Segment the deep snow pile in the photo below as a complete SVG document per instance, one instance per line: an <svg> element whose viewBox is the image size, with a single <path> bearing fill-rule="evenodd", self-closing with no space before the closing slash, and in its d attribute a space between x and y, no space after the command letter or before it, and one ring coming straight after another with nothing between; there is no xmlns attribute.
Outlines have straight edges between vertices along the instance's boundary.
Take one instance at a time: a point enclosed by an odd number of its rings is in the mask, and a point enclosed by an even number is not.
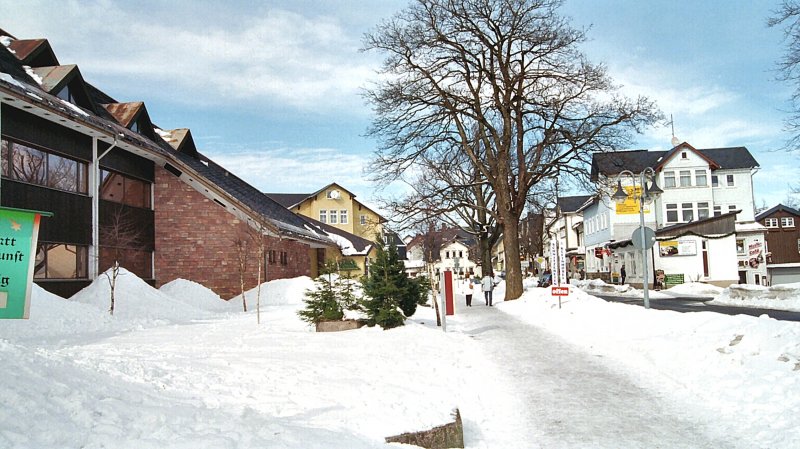
<svg viewBox="0 0 800 449"><path fill-rule="evenodd" d="M513 441L518 432L529 432L509 417L521 416L525 402L514 395L516 378L501 386L487 380L502 378L506 367L489 364L477 351L473 333L459 331L470 312L459 307L447 334L436 328L431 308L422 306L406 326L388 331L375 328L328 334L316 334L296 316L306 290L315 285L309 277L265 283L261 290L261 325L256 324L254 289L246 293L249 313L241 313L241 297L225 302L199 284L180 279L156 290L128 272L119 279L116 315L108 315L108 287L104 277L67 301L34 286L30 320L0 321L0 378L0 447L7 448L274 448L384 447L384 436L429 428L447 421L454 406L464 411L468 447L497 447L498 441ZM800 408L800 325L765 318L733 317L706 312L682 314L604 302L577 289L559 305L547 289L529 288L519 301L502 302L502 281L495 292L497 308L483 307L480 300L472 310L493 314L491 323L472 322L473 331L503 322L495 314L510 313L584 348L588 354L624 368L644 387L684 402L691 412L710 413L708 421L720 423L716 432L738 432L751 438L738 447L794 448L800 446L800 427L795 424ZM496 347L489 341L486 350L514 351L514 344ZM561 376L578 376L566 365ZM797 296L780 301L800 301Z"/></svg>
<svg viewBox="0 0 800 449"><path fill-rule="evenodd" d="M800 283L794 283L790 284L781 284L767 287L747 284L732 285L726 289L718 296L713 301L714 304L724 304L738 306L745 306L778 309L783 310L800 311Z"/></svg>

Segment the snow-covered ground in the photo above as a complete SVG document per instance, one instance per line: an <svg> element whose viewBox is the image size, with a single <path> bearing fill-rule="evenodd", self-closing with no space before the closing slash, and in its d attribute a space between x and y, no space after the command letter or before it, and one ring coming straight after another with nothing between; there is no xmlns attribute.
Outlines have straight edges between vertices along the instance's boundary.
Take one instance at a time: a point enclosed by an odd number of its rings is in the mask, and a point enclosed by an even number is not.
<svg viewBox="0 0 800 449"><path fill-rule="evenodd" d="M663 399L686 420L710 423L696 431L734 447L800 448L800 324L745 316L726 316L707 312L683 314L604 302L575 287L559 306L548 289L528 288L522 299L485 307L479 297L466 309L459 300L456 315L448 318L448 333L437 329L431 308L423 307L403 327L387 331L374 327L338 333L315 333L296 316L306 289L314 285L308 277L264 283L261 294L261 324L256 324L255 292L248 292L248 313L243 313L241 297L226 302L198 284L180 279L155 290L128 272L118 280L115 315L108 315L108 286L103 277L70 300L60 299L35 286L29 320L0 322L0 448L353 448L400 447L383 443L386 436L429 428L447 422L454 407L462 410L467 448L555 447L546 437L552 424L537 420L534 411L551 404L533 404L524 394L550 387L521 366L510 375L509 363L523 359L524 349L512 342L546 336L575 359L584 357L602 368L622 372L639 390ZM684 293L716 297L716 301L773 301L788 309L800 310L800 285L768 290L711 291L704 285L688 285ZM584 394L603 399L587 374L566 362L562 371L553 374ZM613 441L592 438L581 447L641 447L641 436L620 423ZM649 447L715 447L660 437L655 433ZM507 342L481 338L512 320L515 324ZM656 426L665 419L656 409L634 411ZM591 423L570 422L577 432L592 432ZM553 362L559 355L542 354Z"/></svg>

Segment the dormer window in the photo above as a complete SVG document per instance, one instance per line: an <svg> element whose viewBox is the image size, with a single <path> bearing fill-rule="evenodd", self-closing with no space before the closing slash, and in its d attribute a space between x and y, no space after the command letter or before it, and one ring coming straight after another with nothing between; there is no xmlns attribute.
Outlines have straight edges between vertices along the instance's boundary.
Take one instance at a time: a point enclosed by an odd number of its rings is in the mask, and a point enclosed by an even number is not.
<svg viewBox="0 0 800 449"><path fill-rule="evenodd" d="M687 159L688 157L686 152L682 152L681 154L681 158L683 159Z"/></svg>
<svg viewBox="0 0 800 449"><path fill-rule="evenodd" d="M70 90L69 85L66 85L58 92L56 96L61 99L71 103L76 104L76 101Z"/></svg>
<svg viewBox="0 0 800 449"><path fill-rule="evenodd" d="M130 130L136 133L138 133L140 128L139 125L139 123L140 122L136 121L131 124Z"/></svg>

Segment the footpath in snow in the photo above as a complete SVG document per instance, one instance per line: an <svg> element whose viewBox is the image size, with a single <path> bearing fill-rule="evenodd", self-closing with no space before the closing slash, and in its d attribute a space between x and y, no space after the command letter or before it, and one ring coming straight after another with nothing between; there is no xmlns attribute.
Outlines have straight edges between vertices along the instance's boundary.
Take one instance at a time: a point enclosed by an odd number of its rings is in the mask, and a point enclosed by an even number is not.
<svg viewBox="0 0 800 449"><path fill-rule="evenodd" d="M598 448L717 448L734 447L725 438L713 437L704 432L709 425L686 413L670 398L666 398L635 384L626 373L616 370L597 356L499 310L481 305L460 309L459 317L451 317L450 331L465 334L473 338L476 348L499 375L494 379L487 379L485 384L498 383L506 386L519 405L517 421L521 427L506 435L507 441L491 419L476 422L481 429L465 428L466 440L481 440L490 433L492 444L485 447ZM496 408L506 402L488 399L481 414L504 414Z"/></svg>

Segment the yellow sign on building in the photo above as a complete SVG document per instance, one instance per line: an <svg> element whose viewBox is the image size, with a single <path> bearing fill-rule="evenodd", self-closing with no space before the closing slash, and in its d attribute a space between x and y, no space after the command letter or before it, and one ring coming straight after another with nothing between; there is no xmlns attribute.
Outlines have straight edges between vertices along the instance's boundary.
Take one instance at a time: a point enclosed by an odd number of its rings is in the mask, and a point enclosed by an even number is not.
<svg viewBox="0 0 800 449"><path fill-rule="evenodd" d="M616 215L640 214L639 213L640 198L642 194L642 186L624 186L623 189L628 196L624 201L616 203ZM649 213L649 209L645 206L644 213Z"/></svg>

